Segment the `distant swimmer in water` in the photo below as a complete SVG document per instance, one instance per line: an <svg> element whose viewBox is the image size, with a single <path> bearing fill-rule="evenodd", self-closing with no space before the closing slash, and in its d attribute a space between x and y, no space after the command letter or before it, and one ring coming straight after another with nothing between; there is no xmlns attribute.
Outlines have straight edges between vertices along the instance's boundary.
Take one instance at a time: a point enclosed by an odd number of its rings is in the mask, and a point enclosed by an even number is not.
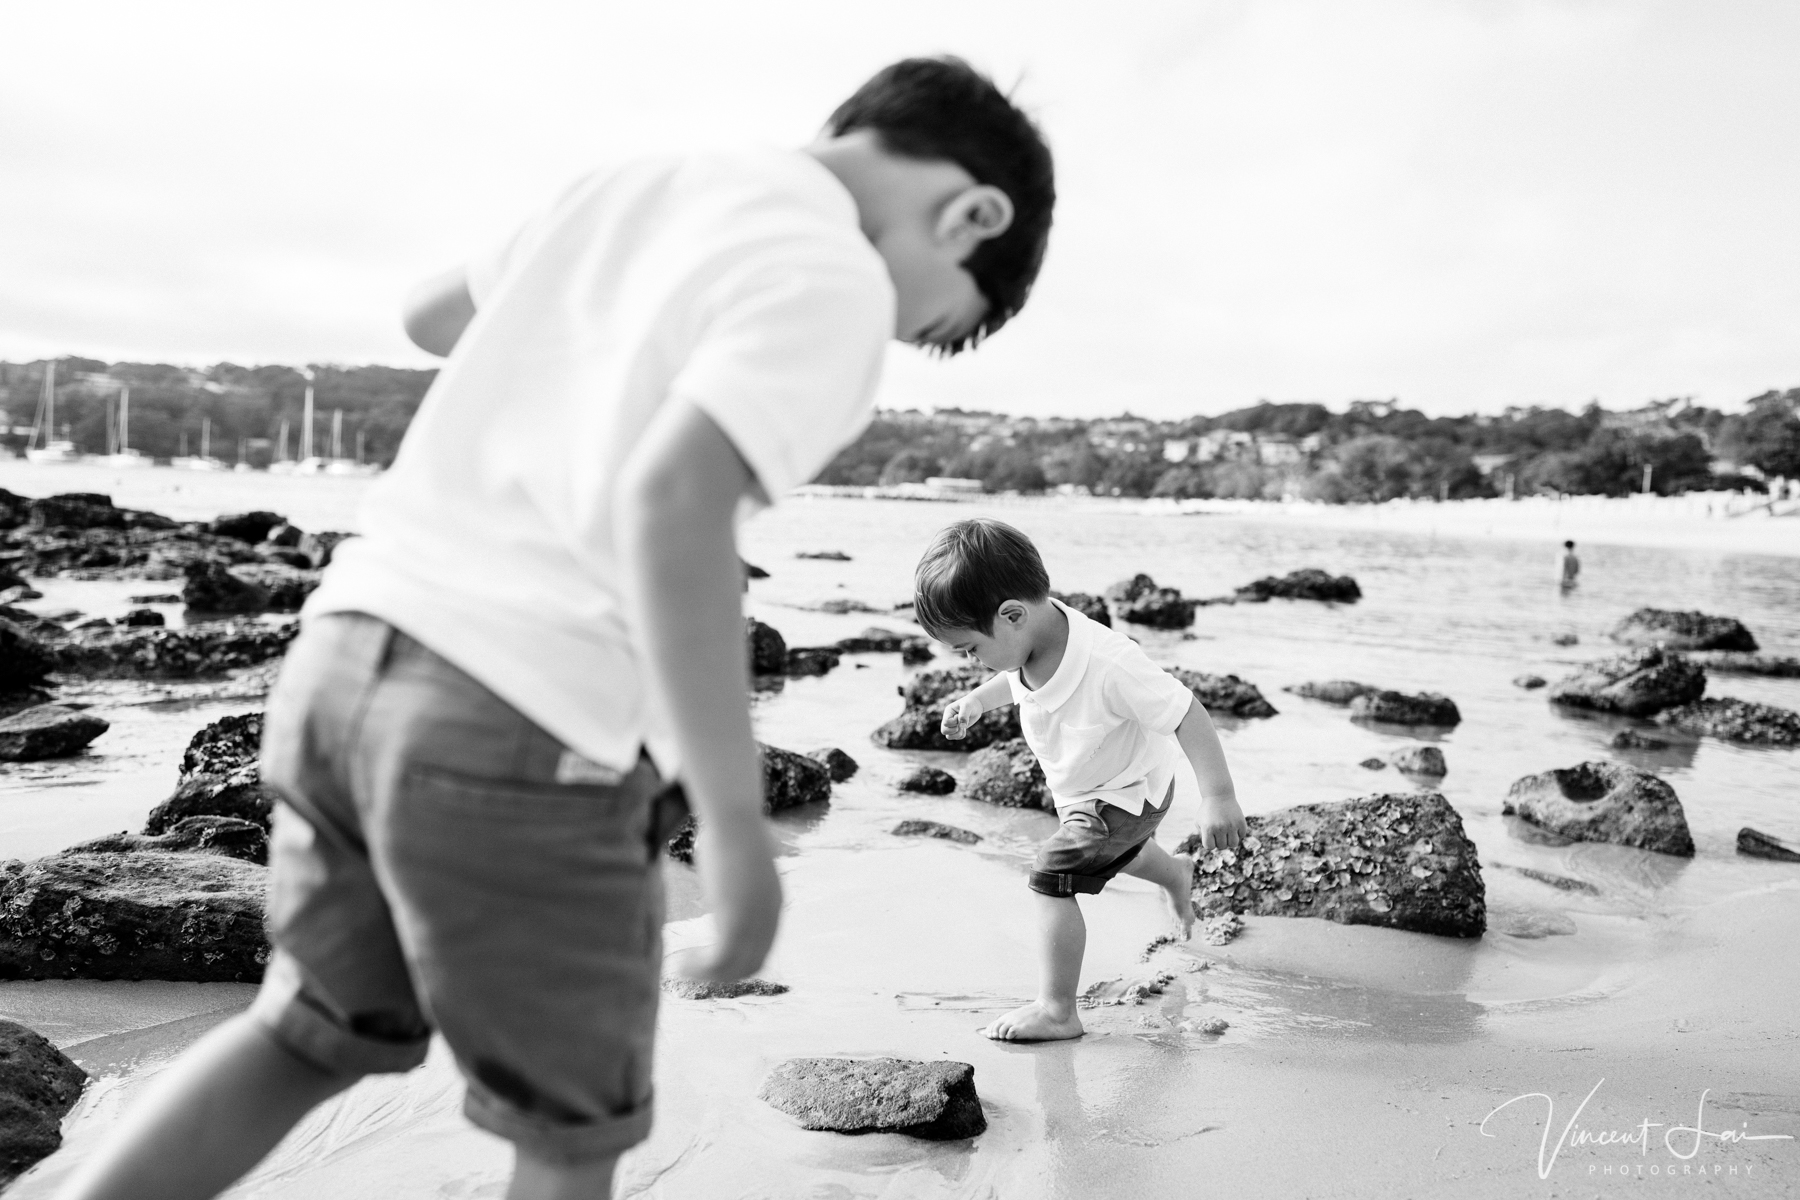
<svg viewBox="0 0 1800 1200"><path fill-rule="evenodd" d="M1581 568L1580 561L1576 555L1574 541L1568 540L1563 543L1563 551L1559 559L1559 585L1561 590L1566 592L1574 588L1577 584Z"/></svg>

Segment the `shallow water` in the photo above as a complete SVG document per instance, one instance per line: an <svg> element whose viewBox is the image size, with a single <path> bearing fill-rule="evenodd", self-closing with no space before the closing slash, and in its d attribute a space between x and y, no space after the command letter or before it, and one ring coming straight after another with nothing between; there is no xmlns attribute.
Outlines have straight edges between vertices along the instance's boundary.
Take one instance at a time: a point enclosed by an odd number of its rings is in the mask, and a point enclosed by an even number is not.
<svg viewBox="0 0 1800 1200"><path fill-rule="evenodd" d="M1039 541L1058 589L1095 591L1140 570L1191 595L1219 595L1255 577L1312 565L1357 577L1365 599L1348 607L1286 602L1201 608L1191 636L1133 629L1156 661L1247 677L1282 711L1273 720L1219 722L1241 801L1249 812L1415 786L1404 776L1357 765L1419 739L1411 731L1355 725L1342 710L1282 693L1282 686L1332 677L1448 693L1462 709L1462 725L1429 734L1450 762L1441 786L1479 847L1488 889L1490 934L1469 942L1303 920L1255 919L1236 943L1139 955L1163 924L1158 894L1128 878L1085 906L1091 931L1084 982L1174 973L1177 981L1152 1004L1090 1010L1087 1039L1053 1048L993 1046L971 1030L1033 990L1030 913L1019 877L1051 817L896 791L892 782L918 760L960 770L962 755L888 753L867 733L899 710L904 671L892 655L852 656L825 678L792 680L754 705L759 737L797 751L838 744L863 764L827 806L780 819L787 904L782 937L764 974L793 986L782 998L664 1005L657 1132L622 1168L629 1195L1128 1195L1209 1169L1210 1156L1283 1101L1227 1082L1279 1077L1329 1094L1315 1072L1341 1068L1385 1093L1499 1047L1640 1019L1641 992L1719 933L1711 912L1790 912L1797 869L1735 855L1739 826L1800 838L1800 754L1689 741L1658 752L1612 752L1606 741L1630 720L1565 716L1510 681L1523 672L1555 676L1612 648L1603 632L1635 606L1695 608L1741 617L1771 653L1800 653L1800 558L1586 545L1582 588L1565 597L1553 586L1553 545L1303 528L1245 517L1151 517L1108 503L1024 502L959 506L817 499L786 504L746 527L743 553L772 574L751 586L749 608L798 645L827 643L871 624L906 628L896 616L809 612L833 597L887 610L909 594L911 565L930 534L950 520L985 510L1017 524ZM236 1196L350 1195L498 1196L506 1154L457 1118L455 1071L441 1051L404 1079L370 1079L309 1119ZM84 695L115 727L77 761L0 769L0 855L22 858L138 823L169 792L185 737L206 721L254 702L181 699L110 683ZM162 1061L248 997L242 986L0 983L0 1011L32 1022L100 1078L69 1123L70 1147L19 1187L41 1196ZM891 1137L844 1139L802 1133L752 1098L762 1073L785 1056L827 1054L947 1057L973 1062L992 1128L975 1143L931 1146ZM1691 862L1601 845L1555 845L1499 813L1506 787L1518 776L1591 758L1618 758L1662 774L1682 797L1698 849ZM112 489L118 502L198 517L245 506L282 510L304 527L340 527L362 481L219 476L170 482L151 470ZM1791 1025L1791 996L1751 975L1733 980L1750 1006L1745 1035L1772 1036ZM164 586L52 583L35 607L121 612L128 594ZM710 936L690 871L671 867L671 949ZM0 465L0 485L26 494L110 488L59 469ZM1800 681L1714 677L1709 691L1800 708ZM889 835L896 821L917 815L982 833L974 848ZM1197 801L1188 778L1164 828L1167 845L1191 828ZM1366 1172L1325 1193L1381 1195L1381 1156L1370 1150ZM1800 1092L1792 1066L1777 1065L1747 1092ZM1429 1104L1394 1101L1392 1120L1446 1126ZM1582 880L1592 891L1560 890L1509 867ZM797 551L846 550L852 562L796 560ZM1208 1015L1231 1022L1217 1038L1192 1031ZM1456 1142L1446 1162L1490 1147ZM1448 1125L1468 1137L1466 1103Z"/></svg>

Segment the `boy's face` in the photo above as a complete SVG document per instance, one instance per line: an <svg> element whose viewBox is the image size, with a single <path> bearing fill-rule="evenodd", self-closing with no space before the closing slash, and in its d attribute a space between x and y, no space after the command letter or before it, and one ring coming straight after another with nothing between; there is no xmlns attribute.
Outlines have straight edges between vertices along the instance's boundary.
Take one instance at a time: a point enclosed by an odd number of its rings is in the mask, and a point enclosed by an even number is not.
<svg viewBox="0 0 1800 1200"><path fill-rule="evenodd" d="M981 324L989 303L960 261L968 254L957 255L933 238L913 235L920 231L902 229L885 236L875 245L886 263L897 293L895 338L914 345L953 345L969 337Z"/></svg>
<svg viewBox="0 0 1800 1200"><path fill-rule="evenodd" d="M1007 601L995 616L991 633L985 634L974 628L950 629L937 632L937 639L955 651L996 672L1019 669L1029 655L1030 647L1024 628L1025 608L1016 601Z"/></svg>

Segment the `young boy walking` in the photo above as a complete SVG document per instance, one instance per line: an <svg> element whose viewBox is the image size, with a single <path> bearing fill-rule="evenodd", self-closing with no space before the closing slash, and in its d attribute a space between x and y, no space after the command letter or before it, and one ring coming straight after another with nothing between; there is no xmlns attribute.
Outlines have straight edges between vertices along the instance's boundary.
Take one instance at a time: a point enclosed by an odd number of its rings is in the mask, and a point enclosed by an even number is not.
<svg viewBox="0 0 1800 1200"><path fill-rule="evenodd" d="M448 360L362 513L363 536L343 545L310 605L267 710L263 777L278 791L268 915L275 953L254 1006L198 1042L63 1191L64 1200L212 1196L254 1165L308 1110L368 1073L409 1071L441 1033L467 1081L466 1115L515 1146L510 1198L606 1197L619 1153L649 1134L663 908L656 799L678 778L700 820L696 861L719 941L682 965L697 978L742 978L760 966L776 932L780 901L748 712L735 516L808 480L864 426L888 338L955 352L991 335L1022 307L1043 259L1054 200L1051 157L1033 124L983 77L956 59L911 59L884 69L845 102L806 149L637 161L589 175L497 250L424 286L407 310L408 335Z"/></svg>
<svg viewBox="0 0 1800 1200"><path fill-rule="evenodd" d="M1235 847L1248 832L1215 730L1204 707L1187 687L1149 661L1137 643L1051 598L1047 573L1035 546L1023 533L999 521L974 518L943 530L917 566L914 613L930 634L999 674L946 707L941 728L948 737L959 740L982 714L1016 702L1026 742L1040 761L1061 826L1040 848L1029 877L1041 928L1038 999L995 1020L981 1032L995 1040L1036 1041L1075 1038L1084 1032L1075 1006L1087 929L1075 897L1099 893L1120 871L1163 887L1183 941L1193 926L1191 857L1169 855L1153 838L1172 803L1175 773L1182 755L1191 763L1202 792L1199 830L1204 848Z"/></svg>

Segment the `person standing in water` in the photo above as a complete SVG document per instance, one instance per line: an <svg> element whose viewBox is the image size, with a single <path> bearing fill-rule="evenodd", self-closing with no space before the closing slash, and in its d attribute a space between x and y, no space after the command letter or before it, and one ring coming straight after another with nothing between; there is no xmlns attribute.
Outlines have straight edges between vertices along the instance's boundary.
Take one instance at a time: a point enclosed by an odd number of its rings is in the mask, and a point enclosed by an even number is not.
<svg viewBox="0 0 1800 1200"><path fill-rule="evenodd" d="M1559 558L1559 585L1561 590L1565 592L1573 589L1577 584L1581 568L1581 564L1575 552L1575 542L1567 539L1563 545L1563 550Z"/></svg>

